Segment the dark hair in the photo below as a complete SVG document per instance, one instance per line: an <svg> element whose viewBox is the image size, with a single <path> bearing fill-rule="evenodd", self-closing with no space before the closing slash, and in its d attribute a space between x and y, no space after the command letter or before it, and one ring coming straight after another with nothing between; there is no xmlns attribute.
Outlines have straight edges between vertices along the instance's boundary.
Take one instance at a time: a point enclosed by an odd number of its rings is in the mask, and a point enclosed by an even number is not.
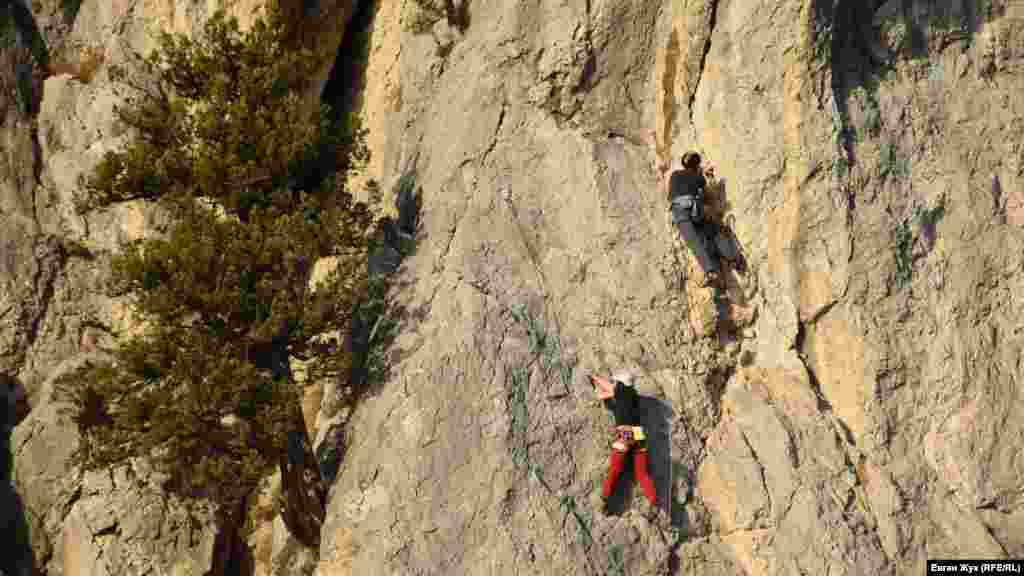
<svg viewBox="0 0 1024 576"><path fill-rule="evenodd" d="M693 151L689 151L684 154L681 159L683 167L695 170L699 169L701 162L701 158L698 153Z"/></svg>

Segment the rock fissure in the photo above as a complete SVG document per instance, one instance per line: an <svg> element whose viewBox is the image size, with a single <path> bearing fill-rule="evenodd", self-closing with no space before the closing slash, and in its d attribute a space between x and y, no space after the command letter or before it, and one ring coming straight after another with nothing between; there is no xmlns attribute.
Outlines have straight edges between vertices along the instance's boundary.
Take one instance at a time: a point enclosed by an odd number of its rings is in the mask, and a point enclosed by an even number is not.
<svg viewBox="0 0 1024 576"><path fill-rule="evenodd" d="M448 232L448 237L441 255L435 262L433 266L433 272L435 276L440 276L437 281L426 304L426 309L430 310L445 281L443 277L444 273L447 269L447 261L455 238L459 228L467 213L467 209L462 209L460 214L450 228Z"/></svg>
<svg viewBox="0 0 1024 576"><path fill-rule="evenodd" d="M791 347L795 352L808 376L810 386L817 400L818 408L821 413L825 415L833 415L833 410L832 405L824 394L819 381L807 358L807 352L805 349L805 342L807 327L807 323L802 321L798 321L796 339Z"/></svg>
<svg viewBox="0 0 1024 576"><path fill-rule="evenodd" d="M110 525L92 533L93 539L94 542L98 542L99 539L106 536L112 536L120 533L120 527L119 523L115 521Z"/></svg>
<svg viewBox="0 0 1024 576"><path fill-rule="evenodd" d="M689 104L690 124L695 131L694 118L694 109L695 103L701 82L703 78L708 56L711 50L712 45L712 41L716 27L718 14L717 13L720 0L711 0L708 30L708 34L703 47L696 81L693 89L690 94Z"/></svg>
<svg viewBox="0 0 1024 576"><path fill-rule="evenodd" d="M825 316L833 309L835 305L839 303L843 296L831 300L814 313L814 314L810 320L808 320L808 324L814 324L820 320Z"/></svg>
<svg viewBox="0 0 1024 576"><path fill-rule="evenodd" d="M750 442L745 431L740 430L740 436L749 451L758 470L761 483L761 487L765 494L767 501L767 506L763 509L755 511L755 518L759 517L765 520L767 524L771 524L771 517L773 506L773 497L768 485L765 466L761 462L756 451Z"/></svg>
<svg viewBox="0 0 1024 576"><path fill-rule="evenodd" d="M45 237L45 239L36 239L33 252L34 262L34 270L28 283L32 288L25 296L20 305L19 313L14 322L16 328L14 349L15 365L20 365L25 356L36 343L39 337L40 326L46 318L49 308L53 301L55 288L59 277L63 273L67 258L58 240L53 237Z"/></svg>
<svg viewBox="0 0 1024 576"><path fill-rule="evenodd" d="M483 153L480 160L480 165L485 165L488 157L498 144L500 135L506 116L508 107L507 102L503 102L490 144Z"/></svg>
<svg viewBox="0 0 1024 576"><path fill-rule="evenodd" d="M80 477L76 480L74 488L68 496L67 500L62 503L60 516L62 519L68 517L74 507L83 497L83 485L82 480Z"/></svg>

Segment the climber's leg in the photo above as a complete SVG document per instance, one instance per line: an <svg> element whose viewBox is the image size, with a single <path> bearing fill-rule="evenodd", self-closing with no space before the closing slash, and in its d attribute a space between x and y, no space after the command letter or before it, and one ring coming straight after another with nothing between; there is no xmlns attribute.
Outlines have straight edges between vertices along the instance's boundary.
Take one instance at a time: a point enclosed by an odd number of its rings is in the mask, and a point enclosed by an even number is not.
<svg viewBox="0 0 1024 576"><path fill-rule="evenodd" d="M693 253L702 269L706 275L718 275L718 270L717 259L712 257L708 248L709 239L705 238L704 231L696 226L688 217L675 217L675 223L682 238Z"/></svg>
<svg viewBox="0 0 1024 576"><path fill-rule="evenodd" d="M614 491L616 484L624 469L628 451L617 448L613 448L610 460L608 474L603 486L602 495L606 501Z"/></svg>
<svg viewBox="0 0 1024 576"><path fill-rule="evenodd" d="M657 507L657 497L655 484L649 474L648 469L649 458L646 447L636 449L633 456L634 460L634 474L644 493L652 506Z"/></svg>

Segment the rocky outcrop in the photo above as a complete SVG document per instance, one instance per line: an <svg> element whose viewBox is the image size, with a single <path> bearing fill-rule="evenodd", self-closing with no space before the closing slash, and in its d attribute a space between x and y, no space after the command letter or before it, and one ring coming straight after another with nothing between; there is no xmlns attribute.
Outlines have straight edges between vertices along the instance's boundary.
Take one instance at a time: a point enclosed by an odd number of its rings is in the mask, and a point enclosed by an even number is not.
<svg viewBox="0 0 1024 576"><path fill-rule="evenodd" d="M59 575L145 574L156 566L187 568L186 574L199 574L209 570L214 560L213 546L217 533L210 520L196 524L190 521L187 514L161 493L158 481L140 464L127 468L82 475L69 468L69 458L76 447L77 430L61 413L60 405L53 400L53 383L56 378L71 371L87 359L87 355L72 358L54 369L42 388L37 406L15 430L10 440L14 469L13 481L24 507L24 514L36 566L46 574Z"/></svg>
<svg viewBox="0 0 1024 576"><path fill-rule="evenodd" d="M384 154L384 184L413 175L424 196L423 230L392 299L403 320L389 377L353 416L321 550L320 574L544 571L573 574L672 571L761 574L913 572L931 555L1004 557L1023 546L1013 527L1020 525L1019 427L1007 415L1019 402L1022 239L1019 214L1022 68L1020 8L1011 2L961 3L816 1L752 2L693 0L680 2L472 3L468 28L442 33L405 13L400 28L385 18L373 33L401 39L396 107L373 151ZM579 374L631 366L647 382L652 426L661 431L654 474L671 522L645 525L630 501L606 518L588 500L605 471L607 421ZM724 290L700 289L698 271L666 222L663 178L684 150L697 148L718 167L723 220L718 242L735 241L743 258L728 263Z"/></svg>
<svg viewBox="0 0 1024 576"><path fill-rule="evenodd" d="M169 499L146 468L138 463L130 467L88 474L82 479L77 500L63 521L59 547L55 551L48 573L69 575L80 574L97 575L165 573L172 574L208 574L220 561L217 548L218 530L210 515L193 518L182 508Z"/></svg>

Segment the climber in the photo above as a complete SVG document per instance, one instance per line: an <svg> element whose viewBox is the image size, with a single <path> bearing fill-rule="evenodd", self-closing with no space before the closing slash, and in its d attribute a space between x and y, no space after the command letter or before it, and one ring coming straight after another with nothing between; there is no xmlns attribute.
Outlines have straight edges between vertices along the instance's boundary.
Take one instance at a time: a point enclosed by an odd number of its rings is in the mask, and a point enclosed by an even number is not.
<svg viewBox="0 0 1024 576"><path fill-rule="evenodd" d="M617 372L611 380L600 376L589 375L591 384L595 387L598 397L613 414L615 421L614 431L615 435L608 474L602 489L602 506L607 511L607 503L625 466L628 455L632 450L634 457L634 474L650 504L656 510L657 506L655 485L648 472L648 455L646 437L643 427L639 425L637 410L637 393L632 384L632 378L627 372Z"/></svg>
<svg viewBox="0 0 1024 576"><path fill-rule="evenodd" d="M714 285L718 278L719 272L717 259L711 254L709 237L704 225L704 205L707 182L704 175L714 176L714 169L710 167L702 173L701 166L701 158L697 152L689 151L682 156L682 169L673 171L669 180L669 199L673 222L677 227L681 236L693 252L705 274L704 286Z"/></svg>

